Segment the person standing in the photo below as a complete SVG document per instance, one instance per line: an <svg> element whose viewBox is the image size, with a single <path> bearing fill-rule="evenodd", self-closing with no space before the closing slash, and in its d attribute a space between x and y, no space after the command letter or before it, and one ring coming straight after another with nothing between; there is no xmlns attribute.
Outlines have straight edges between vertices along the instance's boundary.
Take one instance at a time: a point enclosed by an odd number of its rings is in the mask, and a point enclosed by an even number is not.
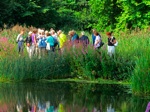
<svg viewBox="0 0 150 112"><path fill-rule="evenodd" d="M75 50L77 46L77 45L79 42L79 37L77 33L73 30L68 32L70 33L69 34L71 38L71 43L73 52L75 52Z"/></svg>
<svg viewBox="0 0 150 112"><path fill-rule="evenodd" d="M58 36L56 32L54 31L56 30L51 30L51 32L50 33L54 40L54 49L55 51L55 47L58 46L59 49L58 38Z"/></svg>
<svg viewBox="0 0 150 112"><path fill-rule="evenodd" d="M46 41L45 43L46 39L44 31L45 30L41 31L41 37L39 38L38 45L39 55L39 59L42 57L44 57L46 52Z"/></svg>
<svg viewBox="0 0 150 112"><path fill-rule="evenodd" d="M115 37L113 37L111 32L107 32L106 34L108 37L108 53L111 58L115 53L115 47L116 41Z"/></svg>
<svg viewBox="0 0 150 112"><path fill-rule="evenodd" d="M31 30L28 34L28 36L27 36L25 41L26 43L27 51L30 59L31 59L32 53L32 36L31 38L32 34Z"/></svg>
<svg viewBox="0 0 150 112"><path fill-rule="evenodd" d="M67 38L65 34L60 30L57 32L58 36L59 44L60 52L62 53L64 50L64 45L67 40Z"/></svg>
<svg viewBox="0 0 150 112"><path fill-rule="evenodd" d="M88 44L89 44L89 40L88 36L86 36L84 31L81 32L81 37L79 39L79 43L81 43L83 47L82 50L83 53L86 54L87 54L87 50L86 52L87 48Z"/></svg>
<svg viewBox="0 0 150 112"><path fill-rule="evenodd" d="M79 43L79 37L77 33L73 30L71 32L72 37L71 38L72 44L74 45L78 43Z"/></svg>
<svg viewBox="0 0 150 112"><path fill-rule="evenodd" d="M50 35L49 31L46 35L47 35L47 38L46 43L48 43L50 47L50 50L48 50L48 54L50 54L51 51L54 52L54 38Z"/></svg>
<svg viewBox="0 0 150 112"><path fill-rule="evenodd" d="M36 51L37 43L36 36L37 30L35 28L32 33L32 37L31 35L32 41L32 47L31 45L32 50L32 54L33 56Z"/></svg>
<svg viewBox="0 0 150 112"><path fill-rule="evenodd" d="M101 41L101 37L98 32L94 32L94 34L96 38L95 37L94 47L95 49L99 49L100 47Z"/></svg>
<svg viewBox="0 0 150 112"><path fill-rule="evenodd" d="M19 35L18 35L16 40L18 44L18 50L19 56L22 55L23 55L24 41L23 37L24 33L24 30L21 30Z"/></svg>

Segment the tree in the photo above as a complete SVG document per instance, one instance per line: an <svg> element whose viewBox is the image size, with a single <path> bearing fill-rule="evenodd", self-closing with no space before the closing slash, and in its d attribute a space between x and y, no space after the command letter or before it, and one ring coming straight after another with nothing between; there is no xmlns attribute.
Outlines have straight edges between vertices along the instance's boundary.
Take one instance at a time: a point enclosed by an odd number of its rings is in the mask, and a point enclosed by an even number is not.
<svg viewBox="0 0 150 112"><path fill-rule="evenodd" d="M147 28L150 24L150 20L149 22L150 16L150 11L149 13L150 7L150 1L148 0L118 0L118 3L121 4L120 7L122 10L119 17L117 19L117 30L123 30L127 28L128 29L132 28L133 29L138 28L136 27L143 29L143 28Z"/></svg>
<svg viewBox="0 0 150 112"><path fill-rule="evenodd" d="M90 4L91 13L91 17L93 18L94 23L92 23L93 27L98 29L101 30L105 30L107 27L110 31L110 29L114 29L117 21L116 22L116 17L118 17L121 11L122 10L118 7L117 3L117 0L90 0L89 4Z"/></svg>

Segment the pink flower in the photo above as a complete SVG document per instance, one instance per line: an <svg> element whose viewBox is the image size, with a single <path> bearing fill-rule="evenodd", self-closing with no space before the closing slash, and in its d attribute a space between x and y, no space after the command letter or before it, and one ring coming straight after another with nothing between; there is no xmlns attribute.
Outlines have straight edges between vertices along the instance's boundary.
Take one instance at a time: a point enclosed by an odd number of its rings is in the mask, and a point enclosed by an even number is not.
<svg viewBox="0 0 150 112"><path fill-rule="evenodd" d="M5 51L8 49L4 48L4 52Z"/></svg>

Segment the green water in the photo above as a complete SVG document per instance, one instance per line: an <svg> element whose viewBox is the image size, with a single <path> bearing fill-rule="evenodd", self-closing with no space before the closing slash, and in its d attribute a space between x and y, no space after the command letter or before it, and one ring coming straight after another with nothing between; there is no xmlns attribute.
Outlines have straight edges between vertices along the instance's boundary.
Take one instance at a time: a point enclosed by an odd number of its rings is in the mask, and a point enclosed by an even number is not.
<svg viewBox="0 0 150 112"><path fill-rule="evenodd" d="M132 95L128 86L114 85L105 85L78 83L64 83L60 82L58 83L54 82L56 83L14 83L0 84L0 112L17 112L17 110L19 110L23 112L27 112L30 110L36 110L36 112L145 112L147 104L150 100L149 98L141 97L137 97Z"/></svg>

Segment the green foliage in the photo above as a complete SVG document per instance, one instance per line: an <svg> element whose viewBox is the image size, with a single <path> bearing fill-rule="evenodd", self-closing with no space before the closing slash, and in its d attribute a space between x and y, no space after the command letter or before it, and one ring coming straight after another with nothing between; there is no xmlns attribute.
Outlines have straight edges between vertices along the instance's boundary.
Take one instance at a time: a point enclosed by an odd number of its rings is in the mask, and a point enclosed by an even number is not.
<svg viewBox="0 0 150 112"><path fill-rule="evenodd" d="M134 29L138 27L138 28L145 29L149 26L150 22L149 21L149 15L150 3L149 5L148 0L141 1L133 0L132 1L131 3L131 0L122 1L124 0L118 0L118 3L122 5L120 6L122 10L120 14L122 14L118 17L117 18L118 22L117 23L117 30L121 30L119 29L123 30L127 28L132 28Z"/></svg>
<svg viewBox="0 0 150 112"><path fill-rule="evenodd" d="M114 35L119 43L119 44L116 48L116 53L114 57L109 57L107 53L106 44L98 51L93 49L93 45L89 45L85 51L83 50L82 45L79 44L73 49L68 42L66 48L66 52L61 55L57 53L50 55L52 56L43 57L41 60L36 57L32 59L27 58L26 52L24 57L18 57L17 50L16 52L14 41L17 35L19 30L23 28L17 26L9 30L4 30L0 33L3 37L0 42L0 77L5 79L18 80L28 80L33 79L31 80L48 79L73 78L77 78L89 80L99 80L99 78L117 80L129 80L131 77L132 87L132 91L137 94L149 94L150 92L149 84L150 76L149 72L150 60L149 54L150 50L149 45L150 45L149 32L148 30L142 30L136 29L136 31L132 31L124 33L122 32L115 34ZM107 37L102 34L103 40L107 44ZM26 29L27 31L30 29ZM6 50L5 52L5 48L7 48Z"/></svg>
<svg viewBox="0 0 150 112"><path fill-rule="evenodd" d="M55 58L54 55L49 56L51 57L46 57L42 59L38 59L36 58L30 59L26 57L21 57L23 58L17 57L13 57L13 60L9 58L5 58L2 60L1 61L0 67L1 77L4 78L12 80L18 80L16 81L27 80L32 80L47 79L51 79L56 78L54 79L61 78L65 78L69 77L70 70L69 69L69 65L65 59L63 58L58 58L60 57Z"/></svg>
<svg viewBox="0 0 150 112"><path fill-rule="evenodd" d="M116 20L115 18L118 17L119 13L120 15L120 9L117 4L117 0L107 0L107 2L104 0L97 0L95 3L95 0L90 0L91 16L94 18L94 22L93 27L94 27L100 30L104 30L106 29L110 30L115 28Z"/></svg>
<svg viewBox="0 0 150 112"><path fill-rule="evenodd" d="M150 68L149 70L150 64L150 56L146 54L149 52L150 52L148 46L144 48L141 51L141 56L139 57L135 57L136 59L136 65L133 73L132 80L132 89L133 87L132 91L136 94L141 95L146 94L144 95L149 95L150 93L150 80L149 82L150 78Z"/></svg>
<svg viewBox="0 0 150 112"><path fill-rule="evenodd" d="M0 7L1 14L0 19L0 27L3 27L4 23L9 27L18 23L19 24L25 24L29 26L41 27L49 29L51 27L58 29L64 29L67 31L71 29L86 30L90 32L91 28L95 28L99 30L112 30L116 29L116 31L125 30L132 28L133 29L137 28L137 27L141 29L146 29L150 24L149 20L150 16L150 5L149 0L138 1L138 0L104 0L50 0L6 0L1 2Z"/></svg>

